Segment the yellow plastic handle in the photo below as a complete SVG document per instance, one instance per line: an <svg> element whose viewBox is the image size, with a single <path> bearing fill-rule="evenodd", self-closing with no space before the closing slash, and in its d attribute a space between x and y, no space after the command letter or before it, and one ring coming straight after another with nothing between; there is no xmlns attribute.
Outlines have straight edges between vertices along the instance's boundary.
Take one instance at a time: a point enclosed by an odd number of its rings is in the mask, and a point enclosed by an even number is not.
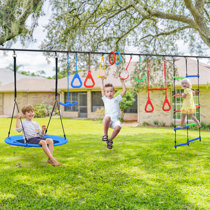
<svg viewBox="0 0 210 210"><path fill-rule="evenodd" d="M103 55L101 58L100 66L99 67L98 78L103 78L107 79L106 72L105 63ZM100 75L102 64L103 62L104 76L102 75Z"/></svg>

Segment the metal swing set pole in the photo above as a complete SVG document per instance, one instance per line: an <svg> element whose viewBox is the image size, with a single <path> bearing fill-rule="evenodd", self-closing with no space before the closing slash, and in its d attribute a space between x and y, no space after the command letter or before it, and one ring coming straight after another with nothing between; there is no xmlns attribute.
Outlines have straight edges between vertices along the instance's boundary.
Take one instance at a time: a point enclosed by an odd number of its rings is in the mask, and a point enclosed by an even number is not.
<svg viewBox="0 0 210 210"><path fill-rule="evenodd" d="M17 109L18 113L20 112L17 102L17 78L16 80L17 74L17 66L16 57L17 57L14 49L13 54L13 63L14 79L14 103L13 108L12 115L11 119L8 133L8 137L10 137L10 133L11 129L14 116L15 110L15 106ZM24 139L24 143L28 144L27 143L27 140L24 129L23 124L21 118L20 119L20 120L23 131L25 137Z"/></svg>
<svg viewBox="0 0 210 210"><path fill-rule="evenodd" d="M64 138L66 139L65 131L64 128L62 119L61 115L60 106L58 100L58 57L56 51L55 54L55 68L56 72L55 87L55 100L52 111L50 115L50 117L48 123L47 128L45 132L46 135L51 121L51 119L53 114L56 106L57 106L59 113L59 115L62 127Z"/></svg>

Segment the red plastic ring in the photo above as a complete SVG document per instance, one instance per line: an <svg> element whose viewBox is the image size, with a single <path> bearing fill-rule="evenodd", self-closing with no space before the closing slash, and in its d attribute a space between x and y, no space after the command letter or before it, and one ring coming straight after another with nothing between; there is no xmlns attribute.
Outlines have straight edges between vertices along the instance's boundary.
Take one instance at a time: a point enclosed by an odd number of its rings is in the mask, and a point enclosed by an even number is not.
<svg viewBox="0 0 210 210"><path fill-rule="evenodd" d="M115 64L116 58L115 53L112 51L109 55L109 61L110 65L111 65ZM112 53L114 57L114 61L112 63L111 61L111 57Z"/></svg>

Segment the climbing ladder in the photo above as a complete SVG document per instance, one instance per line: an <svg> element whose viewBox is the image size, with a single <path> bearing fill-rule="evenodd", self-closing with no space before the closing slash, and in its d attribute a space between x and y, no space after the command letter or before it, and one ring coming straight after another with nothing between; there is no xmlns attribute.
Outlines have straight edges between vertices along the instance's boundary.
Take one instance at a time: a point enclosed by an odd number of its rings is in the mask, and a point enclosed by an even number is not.
<svg viewBox="0 0 210 210"><path fill-rule="evenodd" d="M173 76L174 82L174 95L173 93L174 101L174 109L173 113L174 121L175 141L175 146L174 144L175 149L180 146L189 145L189 143L194 141L199 140L201 141L201 136L200 127L199 130L199 137L193 139L189 139L189 128L194 125L198 125L195 123L188 123L188 114L187 117L187 124L182 128L177 128L176 125L176 113L178 113L182 111L180 110L175 110L176 106L176 97L182 97L182 94L177 94L176 87L176 80L187 78L198 78L197 89L198 90L194 91L196 95L197 93L198 95L198 105L195 107L199 109L199 115L198 119L200 123L200 97L199 80L200 76L199 71L199 60L197 57L197 75L188 75L188 70L187 57L185 57L186 75L185 77L179 77L175 76L175 59L173 56L173 68L174 78ZM177 133L175 133L179 130L182 130L185 129L187 130L187 142L179 144L177 144Z"/></svg>

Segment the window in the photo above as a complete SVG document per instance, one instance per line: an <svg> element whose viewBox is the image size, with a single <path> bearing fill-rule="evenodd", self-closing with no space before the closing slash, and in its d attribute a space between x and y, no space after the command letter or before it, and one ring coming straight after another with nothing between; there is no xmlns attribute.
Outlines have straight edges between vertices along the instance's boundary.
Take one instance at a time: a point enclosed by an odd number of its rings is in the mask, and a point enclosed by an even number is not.
<svg viewBox="0 0 210 210"><path fill-rule="evenodd" d="M93 91L95 92L91 92L91 104L92 108L91 106L91 111L94 112L98 109L103 108L104 106L102 99L101 91Z"/></svg>
<svg viewBox="0 0 210 210"><path fill-rule="evenodd" d="M131 107L129 109L125 110L125 113L137 113L137 95L133 98L135 98L135 100Z"/></svg>
<svg viewBox="0 0 210 210"><path fill-rule="evenodd" d="M175 110L181 110L182 105L183 101L183 98L181 97L174 97L172 98L173 106L175 105ZM181 120L182 114L181 112L175 112L177 113L173 114L173 118L174 120L174 116L176 120ZM199 103L199 97L198 93L195 93L194 96L194 101L196 107ZM196 108L196 110L195 115L198 120L199 118L199 108ZM176 92L176 94L181 94L185 91L182 89L177 89ZM193 121L192 120L189 116L188 119L189 121ZM197 89L193 90L196 91L196 90ZM174 95L173 93L172 95ZM173 108L172 110L174 110Z"/></svg>

